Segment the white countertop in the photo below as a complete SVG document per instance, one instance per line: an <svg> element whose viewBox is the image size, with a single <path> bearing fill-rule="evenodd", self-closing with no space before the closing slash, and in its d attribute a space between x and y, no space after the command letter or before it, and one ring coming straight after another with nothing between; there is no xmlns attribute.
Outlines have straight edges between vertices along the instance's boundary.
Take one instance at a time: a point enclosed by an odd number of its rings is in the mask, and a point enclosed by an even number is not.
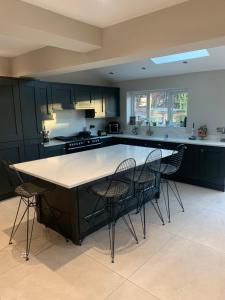
<svg viewBox="0 0 225 300"><path fill-rule="evenodd" d="M103 148L97 149L54 157L16 164L14 165L15 169L19 171L55 184L69 189L110 175L114 173L116 168L119 164L119 163L128 158L135 158L137 166L144 164L146 157L154 148L124 145L120 144ZM172 150L162 150L162 156L165 157L172 155Z"/></svg>
<svg viewBox="0 0 225 300"><path fill-rule="evenodd" d="M215 139L211 139L199 140L200 139L194 140L190 140L187 138L174 137L170 137L166 138L157 136L136 135L128 134L115 134L113 135L114 137L127 138L137 139L153 141L166 142L182 143L187 144L199 145L206 146L210 146L225 147L225 142L221 142Z"/></svg>

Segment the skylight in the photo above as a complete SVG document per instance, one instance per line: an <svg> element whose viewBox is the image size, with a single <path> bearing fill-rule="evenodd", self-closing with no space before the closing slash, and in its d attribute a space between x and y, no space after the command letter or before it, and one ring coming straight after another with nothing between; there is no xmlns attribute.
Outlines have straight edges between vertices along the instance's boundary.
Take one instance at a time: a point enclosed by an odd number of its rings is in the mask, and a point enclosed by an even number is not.
<svg viewBox="0 0 225 300"><path fill-rule="evenodd" d="M163 64L175 62L182 61L199 58L210 56L208 50L204 49L201 50L191 51L187 52L170 55L166 56L151 58L152 61L156 64Z"/></svg>

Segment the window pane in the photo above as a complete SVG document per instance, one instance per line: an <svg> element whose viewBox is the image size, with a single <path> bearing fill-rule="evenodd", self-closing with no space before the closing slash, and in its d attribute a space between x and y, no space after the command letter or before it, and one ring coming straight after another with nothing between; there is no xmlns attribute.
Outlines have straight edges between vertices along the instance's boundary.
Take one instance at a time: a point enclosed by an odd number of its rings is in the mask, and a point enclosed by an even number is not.
<svg viewBox="0 0 225 300"><path fill-rule="evenodd" d="M170 92L171 102L171 120L170 125L178 127L186 127L187 113L188 97L188 93L184 91L179 91L177 92Z"/></svg>
<svg viewBox="0 0 225 300"><path fill-rule="evenodd" d="M134 113L137 118L138 121L142 121L147 119L147 95L145 94L136 94L134 97Z"/></svg>
<svg viewBox="0 0 225 300"><path fill-rule="evenodd" d="M168 121L168 100L165 91L159 91L155 92L151 92L150 95L150 119L151 123L155 126L166 126Z"/></svg>

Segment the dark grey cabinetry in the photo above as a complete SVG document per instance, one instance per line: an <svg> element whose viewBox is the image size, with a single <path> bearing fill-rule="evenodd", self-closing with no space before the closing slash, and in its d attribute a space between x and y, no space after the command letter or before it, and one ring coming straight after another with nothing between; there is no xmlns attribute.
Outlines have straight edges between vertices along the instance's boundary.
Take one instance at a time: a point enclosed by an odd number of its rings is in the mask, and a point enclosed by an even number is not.
<svg viewBox="0 0 225 300"><path fill-rule="evenodd" d="M23 131L23 135L24 139L38 139L42 138L42 124L41 111L40 106L38 100L38 95L36 87L36 82L34 81L20 81L20 91L21 111L22 121Z"/></svg>
<svg viewBox="0 0 225 300"><path fill-rule="evenodd" d="M0 143L0 160L4 160L9 161L13 163L17 163L23 161L24 159L24 150L22 141L13 141L5 143ZM10 185L9 181L1 164L0 165L0 200L13 196L14 192L13 189Z"/></svg>
<svg viewBox="0 0 225 300"><path fill-rule="evenodd" d="M57 110L58 109L73 109L74 94L74 90L72 85L68 84L62 84L58 83L56 84L52 84L52 96L53 108Z"/></svg>
<svg viewBox="0 0 225 300"><path fill-rule="evenodd" d="M35 88L36 98L38 105L40 108L40 112L42 119L43 119L52 112L53 108L52 97L52 91L51 86L49 83L41 82L37 82Z"/></svg>
<svg viewBox="0 0 225 300"><path fill-rule="evenodd" d="M224 191L225 189L225 147L203 146L189 144L185 144L186 147L181 167L178 173L174 177L174 179L179 181L197 185L215 189L217 190ZM129 138L125 138L113 137L114 143L120 144L124 144L141 146L155 148L167 149L174 150L179 143L174 143L162 141L154 141L141 139Z"/></svg>
<svg viewBox="0 0 225 300"><path fill-rule="evenodd" d="M117 117L120 115L119 100L119 89L117 88L104 88L103 91L103 98L105 101L105 113L106 117Z"/></svg>
<svg viewBox="0 0 225 300"><path fill-rule="evenodd" d="M10 141L21 140L22 138L21 112L20 111L19 89L18 80L14 79L0 78L0 108L1 106L0 113L0 142L6 142Z"/></svg>
<svg viewBox="0 0 225 300"><path fill-rule="evenodd" d="M64 155L65 153L65 145L58 145L54 146L44 147L43 150L42 157L45 158L57 156Z"/></svg>
<svg viewBox="0 0 225 300"><path fill-rule="evenodd" d="M75 102L86 101L90 101L94 99L95 95L95 91L94 87L83 85L74 85L74 100Z"/></svg>

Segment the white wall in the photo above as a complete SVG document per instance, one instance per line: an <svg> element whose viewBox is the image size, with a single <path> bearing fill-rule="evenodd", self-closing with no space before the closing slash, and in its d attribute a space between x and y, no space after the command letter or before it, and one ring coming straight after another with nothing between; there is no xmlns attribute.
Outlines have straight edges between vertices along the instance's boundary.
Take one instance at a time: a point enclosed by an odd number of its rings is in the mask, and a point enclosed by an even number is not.
<svg viewBox="0 0 225 300"><path fill-rule="evenodd" d="M90 125L94 125L96 127L90 131L94 135L96 135L98 130L100 129L104 129L108 121L107 119L86 119L85 116L85 112L81 110L61 110L63 111L58 111L54 113L53 112L54 120L52 120L44 121L45 128L49 131L49 138L53 138L57 136L67 136L76 134L80 131L84 130L86 128L89 132L90 128Z"/></svg>
<svg viewBox="0 0 225 300"><path fill-rule="evenodd" d="M189 92L189 97L190 97L188 109L188 125L187 132L191 131L192 124L194 121L197 127L204 124L207 124L209 130L209 134L215 135L217 126L225 126L225 71L211 71L207 72L196 73L174 76L156 78L152 78L119 82L117 84L121 89L121 123L124 127L126 124L126 95L128 91L147 90L174 88L187 88Z"/></svg>

